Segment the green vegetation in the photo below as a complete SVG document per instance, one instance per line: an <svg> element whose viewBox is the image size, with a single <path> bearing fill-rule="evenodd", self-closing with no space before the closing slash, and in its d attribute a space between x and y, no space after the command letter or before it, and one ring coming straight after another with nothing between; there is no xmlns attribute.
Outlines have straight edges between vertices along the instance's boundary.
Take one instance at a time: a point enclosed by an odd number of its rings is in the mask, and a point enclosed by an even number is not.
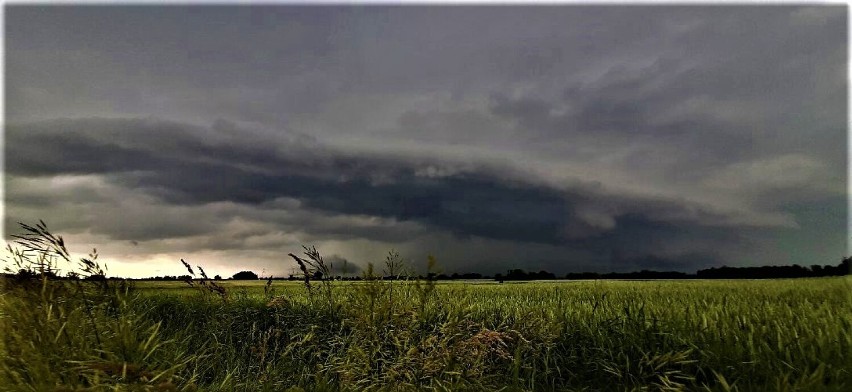
<svg viewBox="0 0 852 392"><path fill-rule="evenodd" d="M199 278L187 283L62 280L50 275L50 255L69 258L59 237L29 244L29 254L11 249L12 263L31 273L5 277L0 303L0 362L0 388L11 390L269 390L580 390L843 391L852 389L852 311L852 277L749 281L600 281L467 284L384 280L370 266L361 282L315 281L317 271L328 273L320 254L310 247L303 257L292 255L304 270L305 281L211 281L199 270ZM402 258L392 252L382 274L403 274ZM100 274L94 255L82 264L82 277Z"/></svg>

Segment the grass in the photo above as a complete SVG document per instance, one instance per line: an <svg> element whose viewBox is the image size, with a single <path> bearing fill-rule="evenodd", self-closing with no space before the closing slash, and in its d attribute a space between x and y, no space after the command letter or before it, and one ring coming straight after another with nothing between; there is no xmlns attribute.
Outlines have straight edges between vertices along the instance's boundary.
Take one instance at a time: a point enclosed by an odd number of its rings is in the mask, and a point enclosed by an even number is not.
<svg viewBox="0 0 852 392"><path fill-rule="evenodd" d="M852 391L852 311L851 277L749 281L602 281L463 284L428 281L388 281L377 279L356 282L302 281L213 282L199 279L191 285L168 282L138 282L122 287L120 283L50 279L36 268L29 278L5 278L1 297L0 390L202 390L206 391L357 390L567 390ZM302 260L309 275L323 266L322 257L310 247ZM391 253L387 264L399 268L400 259Z"/></svg>

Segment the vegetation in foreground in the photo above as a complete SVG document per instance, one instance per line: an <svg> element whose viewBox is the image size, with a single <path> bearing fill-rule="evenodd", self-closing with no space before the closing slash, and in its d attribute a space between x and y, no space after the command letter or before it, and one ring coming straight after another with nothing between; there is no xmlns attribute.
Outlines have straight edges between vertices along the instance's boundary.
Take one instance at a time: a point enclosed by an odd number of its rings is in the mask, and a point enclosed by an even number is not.
<svg viewBox="0 0 852 392"><path fill-rule="evenodd" d="M133 287L119 281L54 279L53 258L72 260L63 243L40 223L20 238L21 249L9 249L12 265L29 273L4 279L0 301L0 362L0 388L7 390L126 390L131 391L224 390L589 390L840 391L852 389L852 368L848 354L852 348L851 282L850 277L755 281L719 281L522 283L467 285L429 281L388 281L369 268L362 282L312 281L310 277L327 268L318 252L310 247L303 256L291 255L302 267L305 279L300 283L274 282L249 287L227 286L207 279L202 269L185 263L189 273L198 277L182 290L156 290L157 282ZM94 253L80 261L82 277L103 275ZM381 274L402 274L402 258L391 252Z"/></svg>

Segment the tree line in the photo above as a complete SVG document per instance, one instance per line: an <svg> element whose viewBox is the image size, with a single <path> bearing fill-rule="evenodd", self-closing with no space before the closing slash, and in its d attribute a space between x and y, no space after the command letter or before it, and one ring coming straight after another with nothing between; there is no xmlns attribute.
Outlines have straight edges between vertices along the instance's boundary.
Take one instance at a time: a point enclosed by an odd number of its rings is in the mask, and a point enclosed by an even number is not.
<svg viewBox="0 0 852 392"><path fill-rule="evenodd" d="M725 266L702 269L693 274L674 271L662 271L644 270L624 273L614 272L607 273L585 272L572 272L562 276L547 271L529 272L519 269L510 269L504 274L500 273L490 276L477 273L462 273L442 274L432 273L415 277L399 276L374 276L367 279L401 280L414 279L441 280L477 280L486 279L498 281L553 280L557 279L576 280L609 279L764 279L841 276L850 274L852 257L846 257L837 265L814 265L806 267L797 264L786 266L733 267ZM290 275L286 277L262 277L251 271L241 271L228 278L228 280L252 280L265 279L294 281L304 279L300 276ZM183 281L192 279L188 274L179 276L159 276L141 279L157 281ZM365 280L362 276L338 276L329 277L334 280ZM315 271L311 279L316 280L330 279ZM222 276L216 275L213 280L223 280Z"/></svg>

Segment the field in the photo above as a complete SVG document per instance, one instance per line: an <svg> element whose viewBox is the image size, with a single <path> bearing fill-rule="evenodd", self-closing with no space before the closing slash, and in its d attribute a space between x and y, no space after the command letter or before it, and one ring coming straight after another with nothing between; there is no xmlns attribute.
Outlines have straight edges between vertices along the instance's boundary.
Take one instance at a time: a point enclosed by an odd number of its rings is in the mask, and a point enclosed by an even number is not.
<svg viewBox="0 0 852 392"><path fill-rule="evenodd" d="M9 390L458 390L644 390L837 391L852 390L852 310L852 277L754 281L597 281L500 283L367 280L360 282L311 281L309 288L299 281L194 283L192 287L183 282L95 282L6 279L0 304L3 335L1 388Z"/></svg>

